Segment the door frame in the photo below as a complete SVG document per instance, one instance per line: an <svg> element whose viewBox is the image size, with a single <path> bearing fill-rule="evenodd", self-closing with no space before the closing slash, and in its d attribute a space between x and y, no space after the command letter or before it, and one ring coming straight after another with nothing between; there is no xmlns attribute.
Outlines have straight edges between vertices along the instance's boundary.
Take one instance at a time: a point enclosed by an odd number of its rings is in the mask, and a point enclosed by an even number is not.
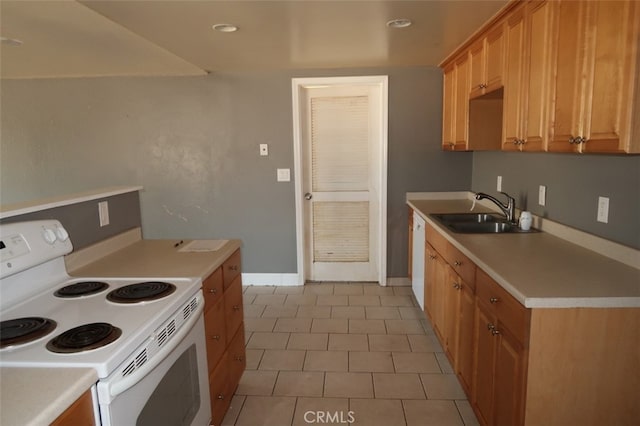
<svg viewBox="0 0 640 426"><path fill-rule="evenodd" d="M375 86L380 92L381 105L380 130L381 139L377 148L379 152L379 189L378 201L380 222L377 230L379 239L378 260L378 280L381 286L387 286L386 272L387 268L387 207L388 141L388 76L384 75L374 76L325 77L309 78L292 78L292 85L294 172L296 219L297 271L297 277L298 285L304 285L306 273L305 267L304 244L304 195L302 185L303 181L302 168L303 162L301 114L300 107L300 93L302 89L324 86L355 85Z"/></svg>

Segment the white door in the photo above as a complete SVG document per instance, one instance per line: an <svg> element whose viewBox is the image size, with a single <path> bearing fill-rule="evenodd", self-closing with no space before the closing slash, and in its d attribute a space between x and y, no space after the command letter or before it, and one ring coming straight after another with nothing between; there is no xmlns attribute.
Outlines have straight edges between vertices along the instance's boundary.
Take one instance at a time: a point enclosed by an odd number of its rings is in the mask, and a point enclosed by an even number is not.
<svg viewBox="0 0 640 426"><path fill-rule="evenodd" d="M374 79L367 77L360 80L356 78L333 78L299 84L294 79L294 115L298 115L297 130L299 148L297 152L296 183L300 182L298 193L302 240L302 258L297 262L305 280L324 281L377 281L385 284L386 239L383 225L386 220L386 77Z"/></svg>

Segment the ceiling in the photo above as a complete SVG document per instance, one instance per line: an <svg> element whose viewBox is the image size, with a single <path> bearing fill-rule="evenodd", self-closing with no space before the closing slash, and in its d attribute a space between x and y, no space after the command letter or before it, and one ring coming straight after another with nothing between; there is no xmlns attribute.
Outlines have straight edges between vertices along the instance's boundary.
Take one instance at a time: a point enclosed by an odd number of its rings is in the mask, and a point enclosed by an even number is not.
<svg viewBox="0 0 640 426"><path fill-rule="evenodd" d="M4 41L0 46L0 77L5 78L31 78L142 75L197 75L220 71L364 67L435 66L506 4L508 0L442 0L365 0L219 1L215 0L77 1L14 1L0 0L0 34L3 38L20 40L21 44ZM387 28L386 21L408 17L413 23L410 27L399 29ZM212 30L212 25L219 23L235 24L240 29L236 32L224 33Z"/></svg>

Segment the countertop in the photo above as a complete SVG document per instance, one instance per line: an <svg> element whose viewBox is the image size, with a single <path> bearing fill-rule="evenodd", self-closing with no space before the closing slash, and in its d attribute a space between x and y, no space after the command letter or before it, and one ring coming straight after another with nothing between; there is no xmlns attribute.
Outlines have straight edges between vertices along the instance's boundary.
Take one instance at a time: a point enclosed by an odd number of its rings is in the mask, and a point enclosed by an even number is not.
<svg viewBox="0 0 640 426"><path fill-rule="evenodd" d="M206 252L188 252L178 250L193 240L164 240L142 239L98 260L71 272L71 276L84 277L134 277L139 276L151 278L167 278L174 277L205 278L221 265L232 254L241 246L241 240L230 240L218 250Z"/></svg>
<svg viewBox="0 0 640 426"><path fill-rule="evenodd" d="M84 368L11 368L5 367L0 369L0 425L7 426L45 425L51 423L92 386L98 379L96 372L92 369Z"/></svg>
<svg viewBox="0 0 640 426"><path fill-rule="evenodd" d="M614 260L545 232L522 234L471 234L453 233L428 215L434 213L454 213L469 212L472 202L466 199L444 200L410 200L406 202L450 242L503 287L507 291L527 308L618 307L640 307L640 270ZM474 212L490 212L485 207L476 206Z"/></svg>

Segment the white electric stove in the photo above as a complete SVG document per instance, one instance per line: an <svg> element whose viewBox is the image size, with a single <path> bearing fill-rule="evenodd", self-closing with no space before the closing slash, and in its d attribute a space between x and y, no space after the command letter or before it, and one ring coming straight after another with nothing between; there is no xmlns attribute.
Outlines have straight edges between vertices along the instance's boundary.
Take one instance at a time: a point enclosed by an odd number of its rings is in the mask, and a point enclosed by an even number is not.
<svg viewBox="0 0 640 426"><path fill-rule="evenodd" d="M192 402L184 405L182 417L185 425L208 424L209 406L204 329L202 315L204 303L201 293L202 280L195 278L172 277L160 278L135 277L123 278L95 277L70 277L66 271L63 256L73 250L67 231L56 221L35 221L0 225L0 367L83 367L95 369L99 378L96 391L102 424L127 424L135 418L125 417L134 411L136 424L152 424L161 419L167 420L170 414L152 413L144 408L151 404L155 407L176 405L175 401L158 401L157 387L171 387L164 378L172 376L171 369L178 365L188 378L185 393L192 396ZM126 392L128 401L117 402L118 396ZM156 374L164 368L164 373ZM147 382L146 386L137 384Z"/></svg>

